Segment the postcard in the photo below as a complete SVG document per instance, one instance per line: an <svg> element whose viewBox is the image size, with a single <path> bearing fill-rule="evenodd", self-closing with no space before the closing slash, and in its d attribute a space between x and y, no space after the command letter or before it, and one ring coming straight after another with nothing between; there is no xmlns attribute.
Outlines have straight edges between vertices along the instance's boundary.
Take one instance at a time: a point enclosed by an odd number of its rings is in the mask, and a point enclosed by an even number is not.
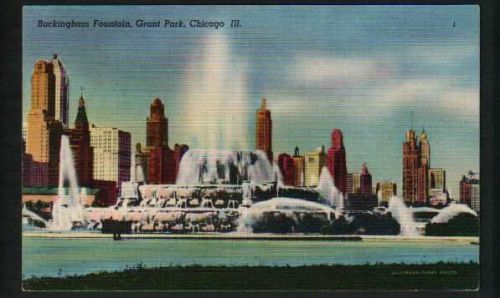
<svg viewBox="0 0 500 298"><path fill-rule="evenodd" d="M23 135L22 236L22 286L24 291L99 291L311 290L443 290L473 291L479 288L479 224L480 204L479 141L479 7L475 5L411 5L191 6L133 5L129 6L28 5L23 7L22 32Z"/></svg>

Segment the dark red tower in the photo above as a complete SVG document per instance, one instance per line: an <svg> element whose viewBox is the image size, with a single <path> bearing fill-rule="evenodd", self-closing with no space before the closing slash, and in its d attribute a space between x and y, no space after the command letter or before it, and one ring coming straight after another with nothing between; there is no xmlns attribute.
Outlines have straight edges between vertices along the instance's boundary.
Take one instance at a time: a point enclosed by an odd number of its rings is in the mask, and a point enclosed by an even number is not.
<svg viewBox="0 0 500 298"><path fill-rule="evenodd" d="M260 108L257 111L256 115L257 119L256 124L256 149L265 152L268 158L269 162L273 163L272 140L272 127L271 112L267 108L267 100L263 97Z"/></svg>
<svg viewBox="0 0 500 298"><path fill-rule="evenodd" d="M175 152L172 150L164 146L156 146L151 148L149 152L149 156L148 183L153 184L174 184L176 179L176 169Z"/></svg>
<svg viewBox="0 0 500 298"><path fill-rule="evenodd" d="M85 107L85 103L83 95L80 96L77 115L74 124L74 128L65 130L67 135L68 135L74 158L74 163L78 181L81 186L90 186L93 179L93 149L90 144L90 136L89 125Z"/></svg>
<svg viewBox="0 0 500 298"><path fill-rule="evenodd" d="M294 161L292 157L285 153L283 153L278 156L278 166L280 170L283 177L283 183L290 186L294 185L295 177Z"/></svg>
<svg viewBox="0 0 500 298"><path fill-rule="evenodd" d="M417 145L416 135L414 131L411 129L406 132L406 139L403 145L403 182L402 184L403 198L406 203L413 203L417 201L417 196L418 174L420 154L419 153L419 149Z"/></svg>
<svg viewBox="0 0 500 298"><path fill-rule="evenodd" d="M341 130L337 129L333 129L331 136L331 146L327 154L327 167L334 180L335 185L341 192L346 193L347 188L346 185L347 174L346 161L346 154L343 142L343 136Z"/></svg>
<svg viewBox="0 0 500 298"><path fill-rule="evenodd" d="M363 194L371 194L372 192L372 177L368 170L366 163L364 161L360 175L360 192Z"/></svg>
<svg viewBox="0 0 500 298"><path fill-rule="evenodd" d="M146 148L149 153L148 160L148 170L147 168L148 183L155 184L174 184L176 179L177 169L176 155L175 151L170 149L168 143L168 120L165 115L164 105L158 97L152 103L150 107L150 114L147 120L147 133Z"/></svg>
<svg viewBox="0 0 500 298"><path fill-rule="evenodd" d="M146 145L147 147L160 146L168 146L168 120L165 116L164 111L164 106L160 99L156 98L153 102L150 107L150 115L147 119L147 136Z"/></svg>

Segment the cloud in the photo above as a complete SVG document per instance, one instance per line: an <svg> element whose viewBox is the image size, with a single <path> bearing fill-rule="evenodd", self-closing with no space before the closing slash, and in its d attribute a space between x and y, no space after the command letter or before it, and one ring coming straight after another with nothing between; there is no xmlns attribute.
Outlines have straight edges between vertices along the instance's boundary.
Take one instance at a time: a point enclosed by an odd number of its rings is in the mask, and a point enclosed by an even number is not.
<svg viewBox="0 0 500 298"><path fill-rule="evenodd" d="M299 84L310 84L324 86L356 85L360 82L364 82L383 79L391 75L394 72L392 63L386 59L377 59L337 56L325 53L317 52L306 52L298 54L294 58L294 63L292 63L289 71L292 78Z"/></svg>
<svg viewBox="0 0 500 298"><path fill-rule="evenodd" d="M449 115L479 116L479 93L478 82L460 80L460 74L443 74L441 69L436 70L428 68L421 69L416 73L408 73L405 67L409 61L402 61L402 56L375 56L365 55L361 58L341 56L334 53L307 51L296 54L288 69L287 78L292 78L294 83L285 88L265 91L272 105L274 95L278 101L274 106L275 113L293 114L295 110L303 114L314 115L329 114L336 112L361 116L365 119L385 117L390 117L391 113L407 110L433 111ZM461 66L461 58L469 57L475 50L474 46L461 47L457 49L444 46L437 47L409 48L409 53L419 53L419 58L410 63L431 64L441 62L441 65ZM446 51L452 52L447 58ZM280 102L286 100L286 105Z"/></svg>

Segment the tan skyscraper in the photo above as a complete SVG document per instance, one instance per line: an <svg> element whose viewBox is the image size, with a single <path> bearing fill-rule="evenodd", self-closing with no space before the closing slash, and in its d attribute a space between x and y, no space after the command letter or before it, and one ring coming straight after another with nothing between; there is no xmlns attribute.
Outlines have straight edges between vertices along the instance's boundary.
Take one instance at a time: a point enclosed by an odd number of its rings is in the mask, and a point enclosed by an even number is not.
<svg viewBox="0 0 500 298"><path fill-rule="evenodd" d="M320 175L322 170L326 165L327 157L324 146L309 153L305 154L305 186L317 186L319 182Z"/></svg>
<svg viewBox="0 0 500 298"><path fill-rule="evenodd" d="M68 116L69 106L68 102L69 98L69 78L63 66L62 62L56 53L54 56L52 61L54 77L54 114L55 120L61 121L64 127L68 127Z"/></svg>
<svg viewBox="0 0 500 298"><path fill-rule="evenodd" d="M301 156L299 152L299 148L297 147L296 146L295 151L293 158L294 168L294 186L304 186L305 175L304 170L305 172L305 161L304 156Z"/></svg>
<svg viewBox="0 0 500 298"><path fill-rule="evenodd" d="M58 165L60 141L63 125L55 116L56 111L55 106L55 81L54 66L51 61L38 60L35 64L31 82L31 108L27 118L26 153L31 155L33 161L47 164L49 168L49 185L53 185L57 184L58 178Z"/></svg>
<svg viewBox="0 0 500 298"><path fill-rule="evenodd" d="M397 193L397 187L395 182L387 181L381 181L376 184L376 189L375 191L378 197L379 203L383 203L387 204L392 196L395 196Z"/></svg>

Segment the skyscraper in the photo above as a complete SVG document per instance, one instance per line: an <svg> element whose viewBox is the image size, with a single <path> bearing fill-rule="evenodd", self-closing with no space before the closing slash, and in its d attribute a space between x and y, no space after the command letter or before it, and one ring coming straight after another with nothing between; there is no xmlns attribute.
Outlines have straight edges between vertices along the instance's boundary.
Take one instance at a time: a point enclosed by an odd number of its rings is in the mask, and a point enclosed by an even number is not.
<svg viewBox="0 0 500 298"><path fill-rule="evenodd" d="M430 153L430 145L426 134L424 130L420 133L418 143L415 132L410 128L406 133L406 139L403 143L403 197L406 203L413 204L427 204L429 197L429 183Z"/></svg>
<svg viewBox="0 0 500 298"><path fill-rule="evenodd" d="M170 149L168 143L168 120L165 115L165 110L164 105L159 98L155 98L150 106L150 114L147 120L146 147L141 149L139 145L140 152L136 152L136 156L140 157L139 163L144 166L147 162L147 169L143 167L143 171L147 174L147 182L153 184L171 184L175 183L177 171L178 162L176 162L175 151ZM147 160L143 158L147 153Z"/></svg>
<svg viewBox="0 0 500 298"><path fill-rule="evenodd" d="M366 163L364 162L362 166L362 168L360 176L360 193L365 194L372 194L372 177L368 170Z"/></svg>
<svg viewBox="0 0 500 298"><path fill-rule="evenodd" d="M419 136L419 146L418 146L420 158L419 168L417 172L417 204L424 204L428 202L429 191L428 178L428 172L430 165L430 147L429 143L427 139L427 135L423 129Z"/></svg>
<svg viewBox="0 0 500 298"><path fill-rule="evenodd" d="M267 100L263 97L259 108L256 113L256 149L264 152L268 158L269 162L273 162L272 141L272 127L271 112L267 108Z"/></svg>
<svg viewBox="0 0 500 298"><path fill-rule="evenodd" d="M122 183L130 180L131 150L131 137L130 133L111 127L97 127L94 125L90 126L91 145L93 148L93 179L108 181L116 181L119 190Z"/></svg>
<svg viewBox="0 0 500 298"><path fill-rule="evenodd" d="M149 156L148 183L153 184L174 184L176 180L176 169L175 152L167 147L165 146L154 146L149 149Z"/></svg>
<svg viewBox="0 0 500 298"><path fill-rule="evenodd" d="M60 147L60 139L63 128L62 122L58 120L60 115L56 113L55 107L56 103L55 95L56 93L56 75L54 72L54 65L52 61L37 60L35 64L31 80L31 107L27 117L26 142L26 153L31 156L33 162L37 163L40 167L44 167L43 164L47 164L48 170L48 179L44 180L48 185L55 186L58 182L59 153ZM58 64L56 72L58 76L62 69L62 64ZM65 103L67 106L67 97ZM31 175L28 172L27 176Z"/></svg>
<svg viewBox="0 0 500 298"><path fill-rule="evenodd" d="M376 193L378 197L379 203L389 204L388 203L391 197L397 195L397 186L395 182L387 181L381 181L376 184Z"/></svg>
<svg viewBox="0 0 500 298"><path fill-rule="evenodd" d="M428 171L428 181L429 189L434 189L445 190L446 188L446 173L444 169L440 168L430 168Z"/></svg>
<svg viewBox="0 0 500 298"><path fill-rule="evenodd" d="M294 169L294 161L292 157L285 153L283 153L278 155L278 166L282 175L283 179L283 183L290 186L294 185L295 176Z"/></svg>
<svg viewBox="0 0 500 298"><path fill-rule="evenodd" d="M317 186L318 184L322 169L326 166L327 159L327 155L326 155L324 146L319 148L306 154L305 155L305 186Z"/></svg>
<svg viewBox="0 0 500 298"><path fill-rule="evenodd" d="M304 174L305 166L305 161L304 157L300 155L299 148L297 147L296 146L293 158L294 168L294 186L304 186L305 172Z"/></svg>
<svg viewBox="0 0 500 298"><path fill-rule="evenodd" d="M346 158L346 154L343 142L343 136L341 130L337 129L333 129L331 136L331 146L328 151L327 166L334 181L335 185L341 192L346 193L347 189L347 185L346 181L347 177Z"/></svg>
<svg viewBox="0 0 500 298"><path fill-rule="evenodd" d="M419 152L415 132L411 129L406 132L406 139L403 145L403 173L402 178L403 182L402 188L404 201L407 203L414 203L417 199L417 173L419 166Z"/></svg>
<svg viewBox="0 0 500 298"><path fill-rule="evenodd" d="M357 194L361 192L361 175L358 171L353 173L347 173L346 178L346 193Z"/></svg>
<svg viewBox="0 0 500 298"><path fill-rule="evenodd" d="M422 130L422 131L419 136L419 146L421 163L422 164L426 163L429 168L431 164L430 156L431 158L430 149L430 145L425 130Z"/></svg>
<svg viewBox="0 0 500 298"><path fill-rule="evenodd" d="M460 182L460 203L466 204L474 210L479 212L480 208L480 203L479 174L469 171L468 174L463 176Z"/></svg>
<svg viewBox="0 0 500 298"><path fill-rule="evenodd" d="M52 61L53 66L54 78L54 106L55 120L61 121L65 128L68 124L68 114L69 106L68 102L69 96L69 78L67 74L62 63L57 54L55 54Z"/></svg>
<svg viewBox="0 0 500 298"><path fill-rule="evenodd" d="M82 94L79 100L78 110L73 129L66 129L64 133L68 135L74 158L75 169L78 181L81 186L91 186L93 178L93 149L91 146L91 142L88 118L87 117L84 98Z"/></svg>
<svg viewBox="0 0 500 298"><path fill-rule="evenodd" d="M150 114L147 120L147 133L146 146L150 147L157 146L168 146L168 120L165 116L164 111L164 106L160 99L156 98L153 102L150 107Z"/></svg>

